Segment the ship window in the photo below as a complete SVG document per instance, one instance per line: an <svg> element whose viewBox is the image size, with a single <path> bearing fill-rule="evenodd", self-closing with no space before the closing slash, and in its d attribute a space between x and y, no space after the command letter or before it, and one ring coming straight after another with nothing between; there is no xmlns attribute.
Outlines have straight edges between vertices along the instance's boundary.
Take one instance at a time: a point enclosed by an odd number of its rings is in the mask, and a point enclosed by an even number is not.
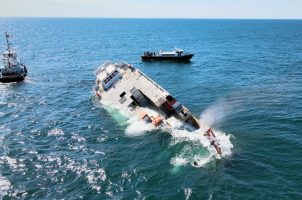
<svg viewBox="0 0 302 200"><path fill-rule="evenodd" d="M114 72L103 81L105 84L109 82L118 72L116 69Z"/></svg>
<svg viewBox="0 0 302 200"><path fill-rule="evenodd" d="M113 77L118 73L116 69L112 74L111 76Z"/></svg>
<svg viewBox="0 0 302 200"><path fill-rule="evenodd" d="M110 76L106 78L104 82L105 84L109 82L110 81L112 77Z"/></svg>
<svg viewBox="0 0 302 200"><path fill-rule="evenodd" d="M126 93L124 92L120 94L121 99Z"/></svg>

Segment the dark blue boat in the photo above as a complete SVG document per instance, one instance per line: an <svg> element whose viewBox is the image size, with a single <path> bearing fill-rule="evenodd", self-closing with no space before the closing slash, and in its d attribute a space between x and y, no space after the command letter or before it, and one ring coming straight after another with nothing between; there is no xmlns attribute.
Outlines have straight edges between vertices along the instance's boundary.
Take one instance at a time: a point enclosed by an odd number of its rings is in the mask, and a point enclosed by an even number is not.
<svg viewBox="0 0 302 200"><path fill-rule="evenodd" d="M6 33L7 49L4 51L3 56L3 62L4 68L0 69L0 82L4 83L15 82L19 82L24 80L24 79L27 75L27 69L25 65L18 60L16 50L10 46L11 45L8 39L9 39L10 36Z"/></svg>

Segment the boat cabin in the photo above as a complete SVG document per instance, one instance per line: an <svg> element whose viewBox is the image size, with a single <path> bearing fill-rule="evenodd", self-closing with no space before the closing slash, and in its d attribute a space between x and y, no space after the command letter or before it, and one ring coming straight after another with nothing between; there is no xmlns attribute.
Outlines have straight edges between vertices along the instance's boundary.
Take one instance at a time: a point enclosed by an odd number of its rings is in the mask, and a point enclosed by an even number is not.
<svg viewBox="0 0 302 200"><path fill-rule="evenodd" d="M167 57L171 57L178 56L179 57L183 55L184 51L180 49L177 49L177 50L170 52L164 52L160 51L159 54L159 56Z"/></svg>
<svg viewBox="0 0 302 200"><path fill-rule="evenodd" d="M105 67L104 67L98 77L99 82L100 81L102 86L104 90L107 90L116 83L116 81L120 79L122 76L122 75L114 65L109 65Z"/></svg>
<svg viewBox="0 0 302 200"><path fill-rule="evenodd" d="M17 58L17 54L15 50L11 49L6 51L3 54L3 63L5 67L10 67L17 66L19 62L19 60Z"/></svg>

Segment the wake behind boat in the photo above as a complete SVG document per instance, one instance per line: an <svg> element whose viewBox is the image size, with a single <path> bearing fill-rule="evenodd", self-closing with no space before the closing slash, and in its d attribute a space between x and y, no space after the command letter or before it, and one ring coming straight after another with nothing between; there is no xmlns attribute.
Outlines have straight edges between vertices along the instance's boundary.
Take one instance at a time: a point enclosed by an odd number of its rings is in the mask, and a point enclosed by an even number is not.
<svg viewBox="0 0 302 200"><path fill-rule="evenodd" d="M0 82L4 83L15 82L19 82L24 80L24 79L27 75L27 69L25 65L19 60L18 60L16 51L15 49L11 47L11 43L9 42L9 38L10 36L6 33L5 33L7 45L7 47L3 54L3 62L4 68L1 68L0 71Z"/></svg>
<svg viewBox="0 0 302 200"><path fill-rule="evenodd" d="M131 65L125 63L115 64L107 62L98 69L96 73L96 84L94 88L94 91L100 102L104 105L111 106L123 111L124 114L128 117L137 116L141 120L154 125L155 127L170 128L174 128L170 125L176 121L180 121L189 126L194 130L200 129L200 125L198 121L185 106L180 103L169 93L142 72ZM213 145L217 153L221 156L222 152L221 149L212 130L209 129L202 134L208 139L211 145Z"/></svg>
<svg viewBox="0 0 302 200"><path fill-rule="evenodd" d="M153 52L144 52L144 55L141 56L142 60L145 61L166 61L183 62L189 62L190 60L194 55L194 54L189 53L185 53L184 51L180 49L175 49L177 50L169 52L161 51L159 53Z"/></svg>

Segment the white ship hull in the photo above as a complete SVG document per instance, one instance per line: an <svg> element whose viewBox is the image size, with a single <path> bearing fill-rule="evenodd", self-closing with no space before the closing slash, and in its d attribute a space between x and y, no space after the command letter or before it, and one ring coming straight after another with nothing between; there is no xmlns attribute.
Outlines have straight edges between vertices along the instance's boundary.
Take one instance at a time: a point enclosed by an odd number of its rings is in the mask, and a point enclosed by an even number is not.
<svg viewBox="0 0 302 200"><path fill-rule="evenodd" d="M153 124L156 127L171 127L171 123L176 119L182 122L190 128L188 129L195 130L200 128L198 120L193 116L187 108L175 100L170 93L169 93L148 77L139 70L125 63L115 64L108 62L101 66L96 73L97 78L96 80L95 93L99 100L102 104L112 106L120 110L128 117L136 116L147 123ZM212 141L211 137L216 137L206 133L205 135ZM222 154L220 149L216 149L219 154ZM213 143L214 147L217 143Z"/></svg>

